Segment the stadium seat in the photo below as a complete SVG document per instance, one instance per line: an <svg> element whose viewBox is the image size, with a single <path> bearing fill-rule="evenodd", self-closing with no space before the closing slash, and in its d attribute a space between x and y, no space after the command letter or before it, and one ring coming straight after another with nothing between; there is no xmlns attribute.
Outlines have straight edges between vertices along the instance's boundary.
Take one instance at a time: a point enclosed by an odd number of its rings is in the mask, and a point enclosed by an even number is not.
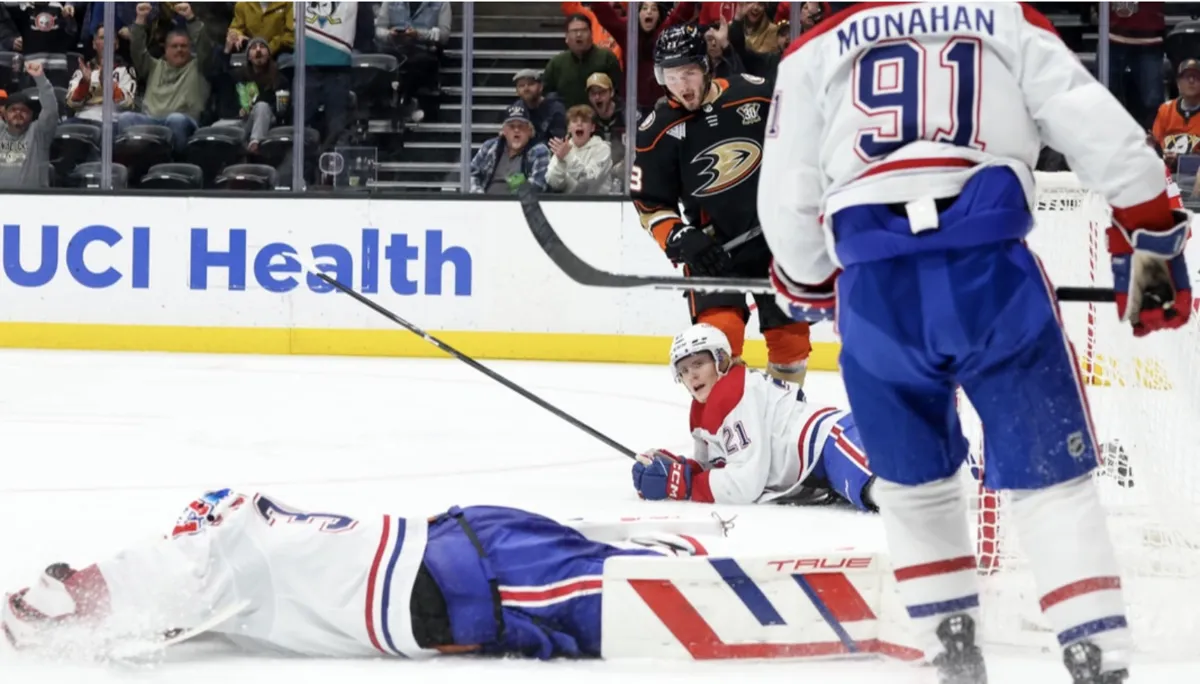
<svg viewBox="0 0 1200 684"><path fill-rule="evenodd" d="M76 167L68 176L68 183L70 187L90 189L99 189L101 185L101 162L86 162ZM121 189L127 187L128 179L128 170L124 165L113 163L112 168L112 188Z"/></svg>
<svg viewBox="0 0 1200 684"><path fill-rule="evenodd" d="M35 53L24 56L25 63L41 63L46 76L55 87L66 87L77 66L69 64L67 55L63 53Z"/></svg>
<svg viewBox="0 0 1200 684"><path fill-rule="evenodd" d="M172 162L172 131L164 125L132 125L118 135L113 144L113 160L124 165L129 169L130 181L137 181L151 166Z"/></svg>
<svg viewBox="0 0 1200 684"><path fill-rule="evenodd" d="M199 167L203 172L204 185L211 185L221 170L242 160L245 153L245 130L239 126L209 126L197 130L188 140L185 153L186 161Z"/></svg>
<svg viewBox="0 0 1200 684"><path fill-rule="evenodd" d="M389 54L357 54L352 57L353 75L352 92L358 95L357 105L360 110L365 110L366 118L377 116L391 117L399 107L398 101L400 65L397 57Z"/></svg>
<svg viewBox="0 0 1200 684"><path fill-rule="evenodd" d="M1178 23L1167 35L1165 41L1165 51L1174 69L1187 58L1200 58L1200 20L1190 19Z"/></svg>
<svg viewBox="0 0 1200 684"><path fill-rule="evenodd" d="M138 183L141 188L171 190L197 190L202 188L204 183L204 172L200 167L194 164L182 163L165 163L152 166Z"/></svg>
<svg viewBox="0 0 1200 684"><path fill-rule="evenodd" d="M100 153L102 133L100 126L81 123L63 123L56 128L54 140L51 144L50 158L58 179L65 180L79 164L97 160Z"/></svg>
<svg viewBox="0 0 1200 684"><path fill-rule="evenodd" d="M294 126L279 126L269 130L265 137L260 141L258 155L264 163L274 167L279 167L290 154L293 148ZM316 154L320 138L318 132L312 128L305 128L305 155L307 159Z"/></svg>
<svg viewBox="0 0 1200 684"><path fill-rule="evenodd" d="M218 176L215 183L217 188L225 190L266 191L271 191L275 189L277 175L275 169L269 166L261 164L238 164L224 169Z"/></svg>

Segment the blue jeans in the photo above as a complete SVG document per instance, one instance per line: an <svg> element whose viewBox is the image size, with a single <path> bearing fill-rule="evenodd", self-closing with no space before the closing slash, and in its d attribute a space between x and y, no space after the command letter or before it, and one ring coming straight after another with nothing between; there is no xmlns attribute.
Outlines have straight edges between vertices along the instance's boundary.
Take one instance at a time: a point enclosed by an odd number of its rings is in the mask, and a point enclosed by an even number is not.
<svg viewBox="0 0 1200 684"><path fill-rule="evenodd" d="M1144 128L1150 128L1159 106L1165 99L1163 72L1164 53L1162 45L1132 45L1110 42L1109 65L1109 89Z"/></svg>
<svg viewBox="0 0 1200 684"><path fill-rule="evenodd" d="M172 113L163 118L158 118L137 112L125 112L120 114L117 120L117 128L118 134L135 125L163 125L171 130L173 147L175 154L182 154L185 149L188 138L198 127L197 121L182 113Z"/></svg>

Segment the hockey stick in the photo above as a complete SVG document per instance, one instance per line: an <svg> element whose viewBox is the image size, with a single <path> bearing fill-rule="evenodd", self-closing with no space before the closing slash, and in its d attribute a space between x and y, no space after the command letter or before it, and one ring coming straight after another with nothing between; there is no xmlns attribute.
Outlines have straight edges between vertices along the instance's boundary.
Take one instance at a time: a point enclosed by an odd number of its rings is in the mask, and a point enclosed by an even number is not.
<svg viewBox="0 0 1200 684"><path fill-rule="evenodd" d="M665 290L688 290L704 292L730 292L750 294L775 294L767 278L734 278L690 277L620 274L598 269L585 262L565 245L545 216L533 187L525 183L518 193L527 224L541 248L568 277L582 285L598 287L619 288L649 287ZM1056 298L1063 302L1113 302L1115 296L1112 288L1074 287L1057 287Z"/></svg>
<svg viewBox="0 0 1200 684"><path fill-rule="evenodd" d="M578 428L629 458L635 459L637 454L632 450L586 424L461 352L389 310L348 287L313 266L309 266L307 270L340 292L346 294L389 320L422 338L442 351L466 364L572 425Z"/></svg>
<svg viewBox="0 0 1200 684"><path fill-rule="evenodd" d="M114 660L131 660L140 659L152 656L167 648L194 638L214 629L235 616L250 605L250 600L243 600L235 603L222 610L216 612L206 620L191 628L177 632L159 641L140 641L121 643L108 651L107 658Z"/></svg>

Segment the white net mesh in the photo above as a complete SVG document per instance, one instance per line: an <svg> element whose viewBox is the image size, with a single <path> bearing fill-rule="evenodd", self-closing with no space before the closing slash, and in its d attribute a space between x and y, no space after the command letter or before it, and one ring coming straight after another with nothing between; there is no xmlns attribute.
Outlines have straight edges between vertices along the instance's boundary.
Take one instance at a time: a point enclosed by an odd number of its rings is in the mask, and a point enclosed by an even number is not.
<svg viewBox="0 0 1200 684"><path fill-rule="evenodd" d="M1129 618L1141 653L1175 656L1200 652L1200 440L1190 434L1200 414L1200 324L1193 320L1185 329L1134 338L1128 326L1117 320L1114 305L1062 304L1062 314L1083 372L1103 461L1095 476L1109 517L1109 525L1121 565ZM1038 610L1038 597L1015 532L1005 519L1006 496L984 491L972 480L980 566L985 585L982 627L987 642L1056 648L1054 638ZM1081 188L1072 174L1038 174L1037 228L1028 240L1056 285L1112 287L1104 234L1110 215L1104 199ZM972 445L973 474L986 465L980 421L965 399L959 403L965 432ZM1200 249L1190 245L1192 280L1200 258Z"/></svg>

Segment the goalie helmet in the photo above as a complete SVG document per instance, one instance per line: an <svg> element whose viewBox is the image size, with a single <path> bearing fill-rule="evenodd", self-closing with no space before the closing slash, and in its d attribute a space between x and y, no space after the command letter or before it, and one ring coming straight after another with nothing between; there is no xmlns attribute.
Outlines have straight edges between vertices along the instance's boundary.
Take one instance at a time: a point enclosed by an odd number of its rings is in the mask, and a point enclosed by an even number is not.
<svg viewBox="0 0 1200 684"><path fill-rule="evenodd" d="M707 351L712 357L717 366L719 376L725 374L721 369L721 365L724 359L732 359L732 347L726 335L719 328L707 323L697 323L674 337L671 349L670 362L672 373L676 383L681 379L677 367L679 361L694 354Z"/></svg>

